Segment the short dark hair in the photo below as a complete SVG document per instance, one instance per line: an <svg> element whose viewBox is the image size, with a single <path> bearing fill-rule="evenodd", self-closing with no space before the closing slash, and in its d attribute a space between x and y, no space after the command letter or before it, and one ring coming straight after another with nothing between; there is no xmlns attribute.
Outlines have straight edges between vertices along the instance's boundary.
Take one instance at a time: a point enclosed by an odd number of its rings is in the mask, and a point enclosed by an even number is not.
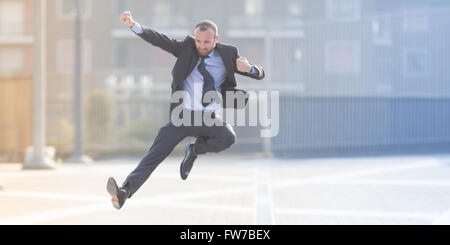
<svg viewBox="0 0 450 245"><path fill-rule="evenodd" d="M210 29L214 32L215 36L218 36L218 29L217 25L213 22L209 20L204 20L200 22L195 26L195 29L200 28L200 31L205 31L209 29Z"/></svg>

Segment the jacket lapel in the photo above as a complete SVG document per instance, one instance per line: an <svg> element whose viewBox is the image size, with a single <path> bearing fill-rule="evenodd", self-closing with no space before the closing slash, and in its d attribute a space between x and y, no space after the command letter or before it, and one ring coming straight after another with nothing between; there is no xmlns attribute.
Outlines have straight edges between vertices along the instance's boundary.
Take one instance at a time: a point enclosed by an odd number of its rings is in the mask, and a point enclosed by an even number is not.
<svg viewBox="0 0 450 245"><path fill-rule="evenodd" d="M234 66L232 55L230 51L226 49L226 47L219 43L216 45L216 49L221 57L223 61L224 65L226 69L226 79L224 83L223 82L222 87L226 86L227 87L235 87L236 85L236 81L234 76L234 72L235 70L233 66Z"/></svg>
<svg viewBox="0 0 450 245"><path fill-rule="evenodd" d="M224 46L223 46L219 43L217 43L216 48L216 49L221 57L225 67L226 68L227 76L230 74L234 74L233 73L232 63L228 62L230 61L230 55L228 51L227 53Z"/></svg>
<svg viewBox="0 0 450 245"><path fill-rule="evenodd" d="M194 52L192 53L189 65L187 75L186 73L186 77L189 76L195 67L199 59L199 54L198 56L197 50L194 50ZM194 48L195 49L195 45Z"/></svg>

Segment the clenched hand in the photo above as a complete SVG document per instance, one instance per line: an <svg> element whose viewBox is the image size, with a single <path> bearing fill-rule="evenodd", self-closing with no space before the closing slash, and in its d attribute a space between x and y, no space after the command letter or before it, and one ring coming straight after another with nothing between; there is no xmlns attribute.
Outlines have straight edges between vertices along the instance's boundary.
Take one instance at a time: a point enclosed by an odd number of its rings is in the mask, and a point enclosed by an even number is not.
<svg viewBox="0 0 450 245"><path fill-rule="evenodd" d="M252 66L248 60L244 57L239 57L236 61L237 70L241 72L248 73L250 73L252 70Z"/></svg>
<svg viewBox="0 0 450 245"><path fill-rule="evenodd" d="M133 19L130 11L126 11L124 12L120 15L120 17L121 21L129 26L129 27L133 27L135 23L135 21Z"/></svg>

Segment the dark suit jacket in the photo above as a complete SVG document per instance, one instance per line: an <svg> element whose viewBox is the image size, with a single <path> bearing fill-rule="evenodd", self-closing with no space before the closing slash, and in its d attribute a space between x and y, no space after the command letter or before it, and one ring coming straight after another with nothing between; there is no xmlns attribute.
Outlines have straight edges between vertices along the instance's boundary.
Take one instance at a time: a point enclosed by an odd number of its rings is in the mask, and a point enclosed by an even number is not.
<svg viewBox="0 0 450 245"><path fill-rule="evenodd" d="M160 48L168 52L178 58L172 72L173 80L171 85L172 93L182 90L182 85L185 80L190 74L196 66L199 56L195 44L195 40L193 36L188 36L182 41L169 38L165 35L142 25L143 33L137 35L151 44ZM253 65L260 73L256 76L252 74L239 72L236 65L236 59L240 57L237 47L220 43L216 43L216 49L221 57L226 69L226 76L225 80L221 86L221 90L223 98L223 106L226 106L225 95L226 91L241 91L247 94L245 91L236 89L237 83L236 85L235 73L239 74L260 80L266 76L261 66ZM171 112L178 104L172 103L170 110ZM235 100L234 108L237 108L237 103ZM245 104L247 104L248 97L247 99Z"/></svg>

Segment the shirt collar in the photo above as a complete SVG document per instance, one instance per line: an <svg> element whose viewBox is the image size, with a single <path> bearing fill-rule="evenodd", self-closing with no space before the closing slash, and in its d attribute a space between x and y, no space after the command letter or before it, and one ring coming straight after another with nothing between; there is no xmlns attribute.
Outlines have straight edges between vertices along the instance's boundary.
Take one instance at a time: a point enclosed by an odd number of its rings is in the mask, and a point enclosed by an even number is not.
<svg viewBox="0 0 450 245"><path fill-rule="evenodd" d="M216 49L212 49L214 50L207 56L210 58L217 56L216 55Z"/></svg>
<svg viewBox="0 0 450 245"><path fill-rule="evenodd" d="M216 50L214 49L206 56L203 57L208 58L212 58L216 56ZM203 56L200 56L201 59Z"/></svg>

